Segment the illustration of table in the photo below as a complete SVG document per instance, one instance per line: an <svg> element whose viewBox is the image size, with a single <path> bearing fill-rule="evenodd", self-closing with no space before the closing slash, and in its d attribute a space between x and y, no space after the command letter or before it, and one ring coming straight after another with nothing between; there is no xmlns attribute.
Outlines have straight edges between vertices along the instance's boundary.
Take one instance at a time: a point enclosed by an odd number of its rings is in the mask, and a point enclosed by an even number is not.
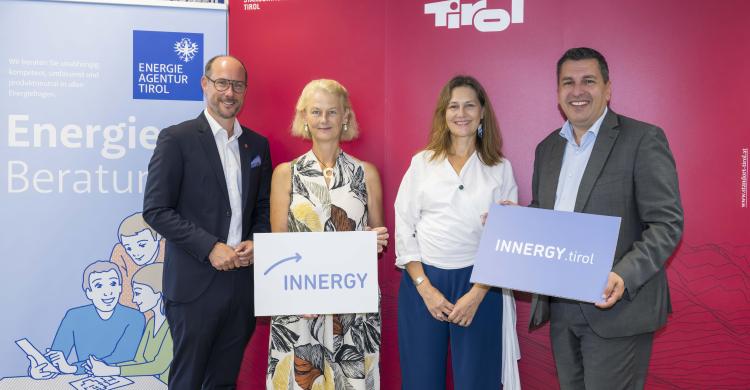
<svg viewBox="0 0 750 390"><path fill-rule="evenodd" d="M23 390L27 389L62 390L70 390L75 389L70 383L86 377L86 375L60 375L52 379L46 380L36 380L30 377L8 377L0 379L0 390ZM136 390L166 390L168 386L153 376L131 376L126 378L134 383L124 386L117 389Z"/></svg>

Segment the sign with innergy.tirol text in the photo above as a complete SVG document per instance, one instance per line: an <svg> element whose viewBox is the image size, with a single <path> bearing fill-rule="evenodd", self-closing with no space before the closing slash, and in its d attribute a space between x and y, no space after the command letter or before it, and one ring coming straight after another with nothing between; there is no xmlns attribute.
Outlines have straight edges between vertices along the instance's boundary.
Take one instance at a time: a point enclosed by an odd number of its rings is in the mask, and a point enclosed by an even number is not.
<svg viewBox="0 0 750 390"><path fill-rule="evenodd" d="M594 303L601 301L608 275L611 270L619 231L620 217L615 217L513 206L493 205L489 213L478 251L470 281L517 290Z"/></svg>
<svg viewBox="0 0 750 390"><path fill-rule="evenodd" d="M377 244L375 232L322 232L254 234L254 268L255 316L378 312Z"/></svg>

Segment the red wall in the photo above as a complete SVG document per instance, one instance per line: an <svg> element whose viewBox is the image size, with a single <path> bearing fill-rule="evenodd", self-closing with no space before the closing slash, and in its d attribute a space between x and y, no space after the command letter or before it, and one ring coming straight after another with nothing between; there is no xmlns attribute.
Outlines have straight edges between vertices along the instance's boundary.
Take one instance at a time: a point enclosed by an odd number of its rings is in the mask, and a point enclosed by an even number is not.
<svg viewBox="0 0 750 390"><path fill-rule="evenodd" d="M453 74L468 73L480 78L491 98L505 138L505 152L514 166L522 204L529 201L533 151L537 142L563 122L556 105L555 62L566 48L591 45L608 58L613 86L612 110L662 126L667 133L677 162L686 219L684 239L668 268L674 311L666 327L656 335L648 388L747 388L750 378L750 211L740 205L741 149L750 147L750 133L740 114L750 106L750 32L747 28L750 3L741 0L731 1L680 0L609 2L594 0L525 0L524 23L511 25L505 31L482 33L467 25L455 30L434 26L434 16L423 14L424 1L283 0L257 3L259 10L243 10L243 0L230 0L230 53L240 57L248 67L250 85L241 121L269 137L275 162L287 161L305 152L310 145L288 135L297 95L308 80L325 77L337 79L349 89L362 130L361 138L343 146L346 151L377 165L383 181L387 225L392 229L392 203L411 155L425 145L432 112L440 88ZM546 327L531 333L526 330L529 296L517 293L522 358L520 364L523 387L542 390L557 386ZM382 292L383 342L381 357L382 389L400 389L396 325L396 301L399 273L393 267L393 247L381 259L379 279ZM240 388L255 389L262 387L268 341L268 321L262 319L245 356ZM511 1L489 0L488 8L511 9Z"/></svg>

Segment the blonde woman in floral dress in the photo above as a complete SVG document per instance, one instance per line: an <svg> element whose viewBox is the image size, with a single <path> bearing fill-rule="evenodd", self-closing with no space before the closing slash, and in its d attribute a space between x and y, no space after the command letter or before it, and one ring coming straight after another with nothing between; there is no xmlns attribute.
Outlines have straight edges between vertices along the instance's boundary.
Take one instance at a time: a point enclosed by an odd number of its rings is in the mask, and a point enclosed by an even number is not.
<svg viewBox="0 0 750 390"><path fill-rule="evenodd" d="M372 164L357 159L340 150L340 142L354 139L358 133L358 126L345 87L333 80L322 79L312 81L305 86L298 101L291 134L313 141L311 150L291 162L280 164L273 173L271 196L271 225L274 232L302 232L375 230L378 234L378 251L386 245L388 234L383 222L382 191L378 172ZM266 385L267 389L281 390L296 389L357 389L368 390L379 389L379 354L381 338L380 313L358 314L304 315L276 316L272 318Z"/></svg>

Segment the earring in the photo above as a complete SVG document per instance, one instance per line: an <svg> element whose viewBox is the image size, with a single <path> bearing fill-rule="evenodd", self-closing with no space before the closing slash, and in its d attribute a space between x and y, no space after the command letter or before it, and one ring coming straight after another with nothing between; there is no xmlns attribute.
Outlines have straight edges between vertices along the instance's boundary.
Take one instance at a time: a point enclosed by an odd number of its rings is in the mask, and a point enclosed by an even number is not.
<svg viewBox="0 0 750 390"><path fill-rule="evenodd" d="M480 122L479 126L477 130L477 135L480 140L483 136L483 124Z"/></svg>
<svg viewBox="0 0 750 390"><path fill-rule="evenodd" d="M307 123L305 123L304 126L304 132L309 135L310 133L309 127Z"/></svg>
<svg viewBox="0 0 750 390"><path fill-rule="evenodd" d="M347 132L348 130L348 123L344 123L343 126L343 132Z"/></svg>

